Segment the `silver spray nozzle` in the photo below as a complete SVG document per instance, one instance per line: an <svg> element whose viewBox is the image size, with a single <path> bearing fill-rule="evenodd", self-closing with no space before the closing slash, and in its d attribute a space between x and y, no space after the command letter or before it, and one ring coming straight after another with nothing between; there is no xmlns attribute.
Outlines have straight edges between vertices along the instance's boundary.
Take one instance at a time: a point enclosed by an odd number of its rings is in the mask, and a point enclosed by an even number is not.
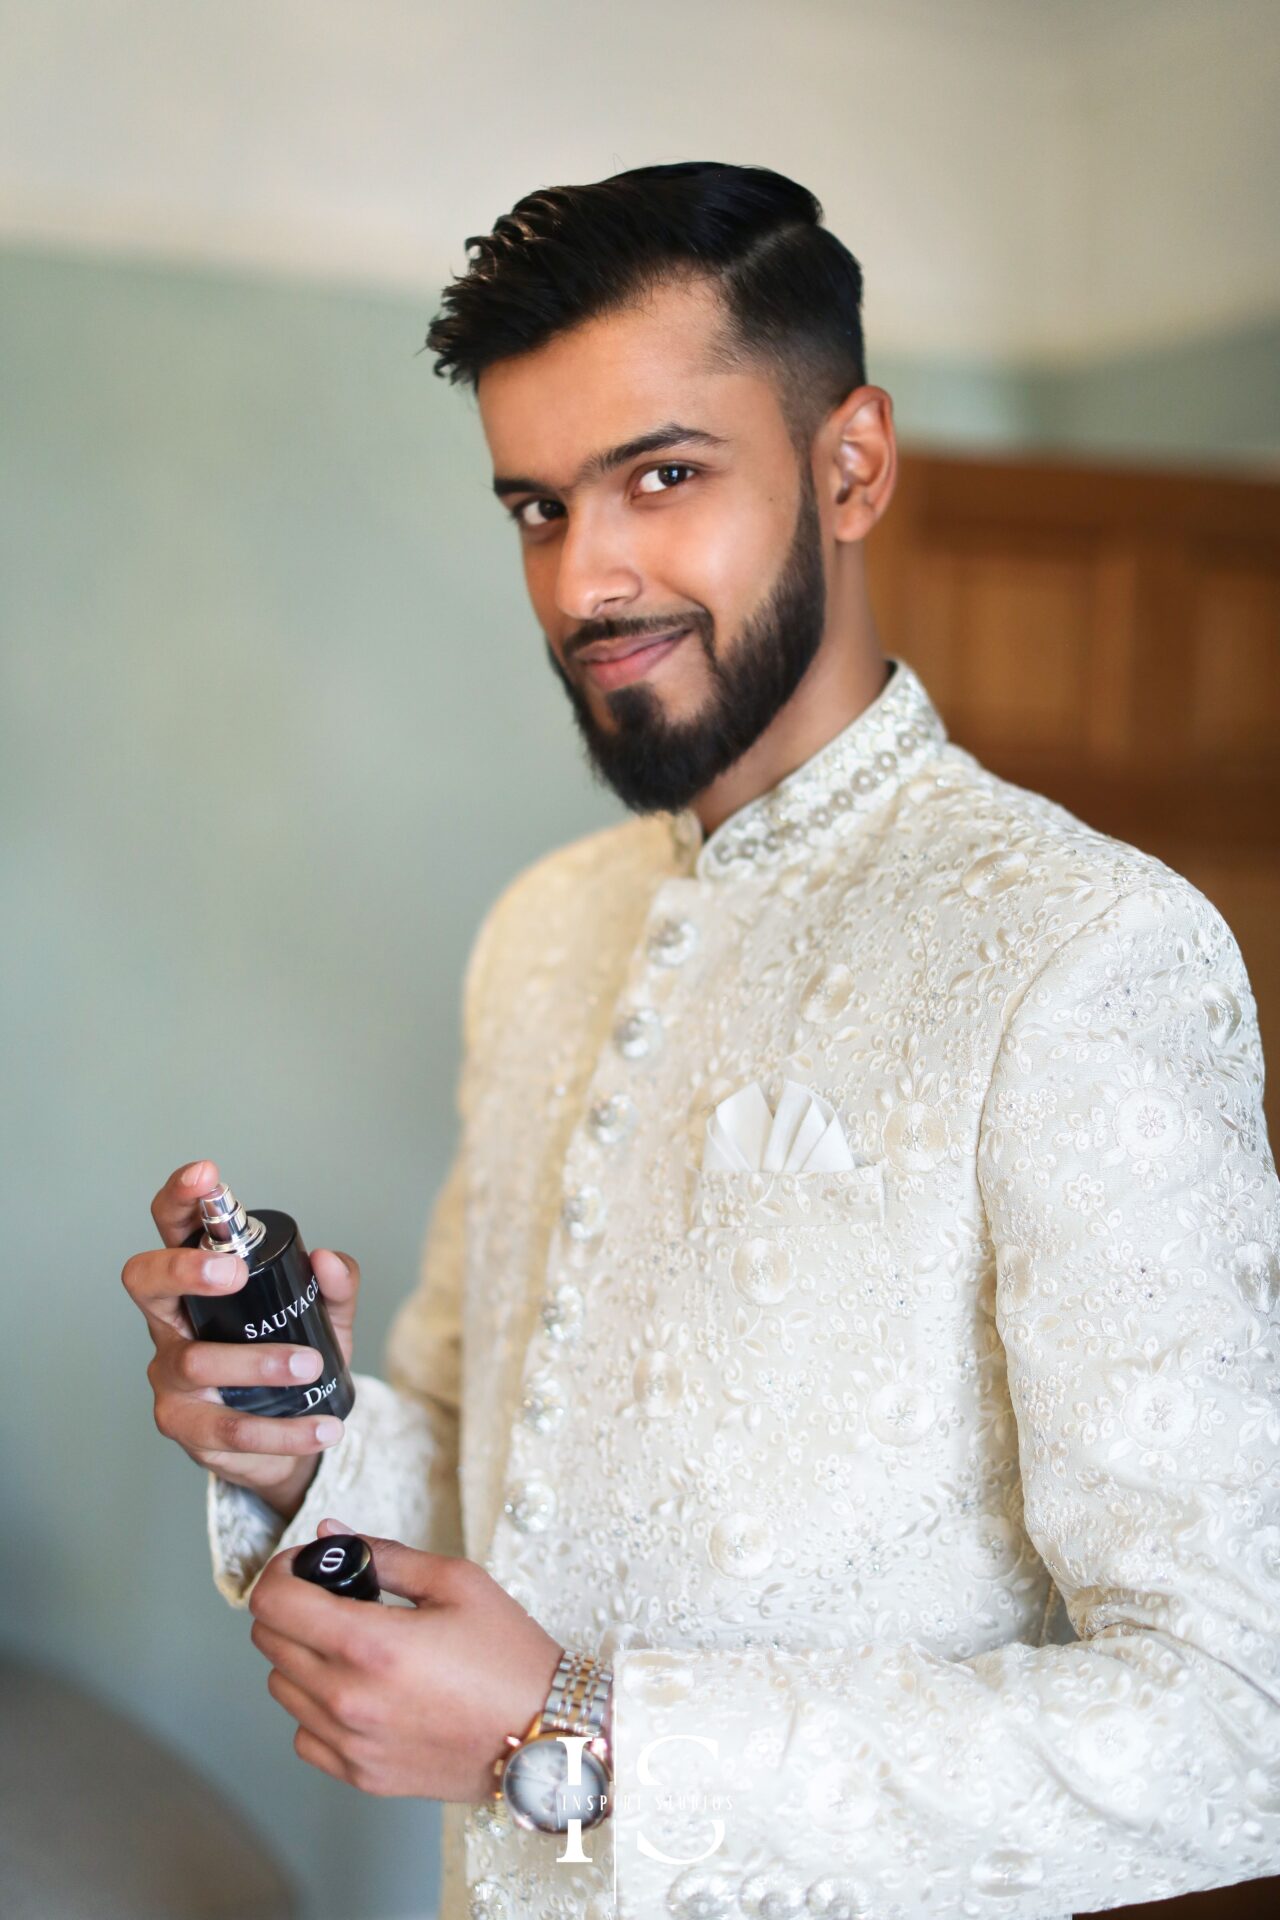
<svg viewBox="0 0 1280 1920"><path fill-rule="evenodd" d="M212 1250L228 1249L244 1256L265 1236L266 1228L261 1221L247 1214L230 1189L224 1183L214 1193L200 1197L200 1213L204 1231L201 1244Z"/></svg>

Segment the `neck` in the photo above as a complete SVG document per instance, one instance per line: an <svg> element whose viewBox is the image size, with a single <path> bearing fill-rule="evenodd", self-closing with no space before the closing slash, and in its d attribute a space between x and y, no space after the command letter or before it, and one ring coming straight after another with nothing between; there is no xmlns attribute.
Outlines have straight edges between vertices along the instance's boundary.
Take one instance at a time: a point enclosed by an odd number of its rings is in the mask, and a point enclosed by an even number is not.
<svg viewBox="0 0 1280 1920"><path fill-rule="evenodd" d="M869 618L862 634L825 638L809 669L790 700L751 747L691 803L706 837L738 810L782 781L846 728L884 689L889 667Z"/></svg>

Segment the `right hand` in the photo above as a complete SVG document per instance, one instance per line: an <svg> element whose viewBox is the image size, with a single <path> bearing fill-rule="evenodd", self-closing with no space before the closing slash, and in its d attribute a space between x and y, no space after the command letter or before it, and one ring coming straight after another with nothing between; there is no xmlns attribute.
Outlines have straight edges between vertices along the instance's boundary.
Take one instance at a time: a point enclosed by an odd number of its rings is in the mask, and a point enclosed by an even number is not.
<svg viewBox="0 0 1280 1920"><path fill-rule="evenodd" d="M320 1453L342 1436L342 1422L331 1416L268 1417L229 1408L217 1389L268 1384L305 1384L321 1370L314 1348L272 1342L255 1345L196 1339L179 1297L184 1294L223 1296L246 1283L248 1269L242 1257L182 1246L199 1224L199 1198L220 1185L216 1165L203 1160L177 1169L153 1199L150 1210L165 1247L131 1255L122 1268L121 1283L145 1316L156 1350L146 1372L153 1390L155 1424L199 1465L259 1494L288 1520L296 1513L315 1474ZM360 1266L351 1256L320 1248L311 1254L312 1268L345 1360L351 1365L354 1315L360 1280ZM288 1370L291 1357L307 1356L310 1372L300 1380ZM234 1277L229 1287L205 1275L205 1261Z"/></svg>

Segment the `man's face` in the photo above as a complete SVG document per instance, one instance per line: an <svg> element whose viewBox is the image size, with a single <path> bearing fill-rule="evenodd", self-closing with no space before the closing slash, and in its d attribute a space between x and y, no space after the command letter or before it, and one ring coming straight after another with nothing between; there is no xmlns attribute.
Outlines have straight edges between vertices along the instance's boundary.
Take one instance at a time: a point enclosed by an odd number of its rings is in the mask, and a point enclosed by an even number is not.
<svg viewBox="0 0 1280 1920"><path fill-rule="evenodd" d="M634 811L675 810L687 805L756 741L793 693L822 643L826 598L821 530L810 462L797 459L774 383L763 370L712 372L705 362L721 322L715 296L703 285L662 289L651 301L584 324L534 351L497 363L480 377L479 404L500 497L516 519L527 584L553 670L566 690L594 772ZM583 655L598 642L630 645L678 629L682 637L596 669ZM588 459L677 427L687 432L639 449L584 473Z"/></svg>

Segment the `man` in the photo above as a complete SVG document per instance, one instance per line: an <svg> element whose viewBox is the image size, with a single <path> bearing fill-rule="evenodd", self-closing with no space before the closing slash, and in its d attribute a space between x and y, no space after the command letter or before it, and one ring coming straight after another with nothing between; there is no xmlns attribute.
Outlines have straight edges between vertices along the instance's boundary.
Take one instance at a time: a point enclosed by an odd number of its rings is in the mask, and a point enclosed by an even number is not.
<svg viewBox="0 0 1280 1920"><path fill-rule="evenodd" d="M429 334L439 371L472 384L535 613L591 765L635 816L550 854L519 875L486 916L467 967L459 1149L436 1205L421 1280L333 1446L306 1420L253 1420L224 1410L215 1388L264 1378L285 1355L190 1342L175 1297L213 1284L181 1244L216 1168L180 1169L152 1207L168 1251L135 1256L124 1277L152 1320L157 1422L207 1467L214 1573L231 1604L248 1605L301 1758L361 1788L446 1801L445 1915L1067 1915L1280 1871L1280 1524L1274 1331L1280 1191L1263 1121L1257 1012L1235 938L1210 902L1171 868L989 772L950 739L918 675L880 645L867 597L862 543L891 502L897 461L889 395L864 380L859 269L804 189L765 170L689 163L529 195L483 239ZM369 1536L383 1581L414 1608L364 1607L289 1578L293 1552L324 1524ZM613 1789L607 1818L565 1833L569 1746L538 1734L538 1709L573 1672L579 1764ZM314 1266L348 1353L358 1266L326 1248Z"/></svg>

